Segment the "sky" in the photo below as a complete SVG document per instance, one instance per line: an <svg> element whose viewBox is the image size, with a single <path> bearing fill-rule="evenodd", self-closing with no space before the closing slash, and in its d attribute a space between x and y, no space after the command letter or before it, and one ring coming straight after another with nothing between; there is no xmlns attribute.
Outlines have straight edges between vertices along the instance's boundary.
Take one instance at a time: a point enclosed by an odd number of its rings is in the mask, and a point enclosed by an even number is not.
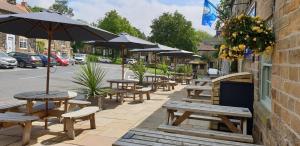
<svg viewBox="0 0 300 146"><path fill-rule="evenodd" d="M151 26L153 19L157 18L165 12L173 12L177 11L184 15L187 20L191 21L195 29L205 31L213 35L215 34L214 26L211 27L207 26L202 26L201 24L204 0L69 0L69 7L73 8L74 18L84 20L90 23L98 20L104 17L106 12L115 9L122 16L126 18L130 21L132 25L144 32L148 37L151 32ZM30 6L37 6L45 8L49 8L53 4L55 0L26 0ZM212 3L217 4L219 0L210 0ZM24 0L17 0L18 3Z"/></svg>

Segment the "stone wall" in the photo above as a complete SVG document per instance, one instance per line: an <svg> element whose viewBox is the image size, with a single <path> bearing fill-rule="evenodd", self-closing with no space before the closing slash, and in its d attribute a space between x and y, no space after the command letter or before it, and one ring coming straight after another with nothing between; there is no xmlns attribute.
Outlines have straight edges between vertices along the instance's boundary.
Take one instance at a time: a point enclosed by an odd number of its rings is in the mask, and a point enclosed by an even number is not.
<svg viewBox="0 0 300 146"><path fill-rule="evenodd" d="M272 100L272 106L271 111L261 104L260 99L260 82L261 78L260 67L260 58L256 56L254 60L246 60L244 64L244 70L253 73L254 77L255 91L254 112L254 127L253 131L254 138L257 143L262 143L268 146L287 146L300 145L300 0L276 0L274 6L274 0L253 0L256 4L256 14L264 19L272 22L276 36L276 44L272 58L272 80L271 78L272 86L271 92ZM244 12L247 12L249 8L244 8ZM241 12L241 7L239 7L239 12Z"/></svg>

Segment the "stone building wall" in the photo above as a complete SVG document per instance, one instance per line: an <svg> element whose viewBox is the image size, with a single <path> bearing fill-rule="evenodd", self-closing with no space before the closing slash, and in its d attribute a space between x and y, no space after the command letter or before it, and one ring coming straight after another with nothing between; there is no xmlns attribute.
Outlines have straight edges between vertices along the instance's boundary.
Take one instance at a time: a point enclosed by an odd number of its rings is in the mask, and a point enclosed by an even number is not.
<svg viewBox="0 0 300 146"><path fill-rule="evenodd" d="M271 94L271 98L272 106L270 111L260 102L261 95L260 94L261 66L261 57L257 57L253 60L245 60L244 69L246 71L252 72L254 76L255 92L254 111L255 109L254 118L254 137L256 142L269 146L289 146L300 145L300 0L252 0L252 2L256 2L256 15L272 23L276 37L276 44L272 58ZM249 7L244 9L246 13Z"/></svg>

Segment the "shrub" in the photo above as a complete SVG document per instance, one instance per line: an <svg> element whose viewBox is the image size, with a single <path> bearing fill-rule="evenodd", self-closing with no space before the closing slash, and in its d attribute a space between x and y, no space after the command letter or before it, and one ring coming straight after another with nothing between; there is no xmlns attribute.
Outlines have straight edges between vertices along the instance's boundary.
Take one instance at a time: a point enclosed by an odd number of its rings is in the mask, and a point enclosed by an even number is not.
<svg viewBox="0 0 300 146"><path fill-rule="evenodd" d="M143 83L144 76L147 70L146 65L145 67L144 62L140 61L137 62L137 63L130 65L130 69L134 72L134 75L138 78L139 82L140 85L144 84Z"/></svg>
<svg viewBox="0 0 300 146"><path fill-rule="evenodd" d="M99 60L98 61L98 56L94 55L87 55L86 60L88 62L98 62Z"/></svg>

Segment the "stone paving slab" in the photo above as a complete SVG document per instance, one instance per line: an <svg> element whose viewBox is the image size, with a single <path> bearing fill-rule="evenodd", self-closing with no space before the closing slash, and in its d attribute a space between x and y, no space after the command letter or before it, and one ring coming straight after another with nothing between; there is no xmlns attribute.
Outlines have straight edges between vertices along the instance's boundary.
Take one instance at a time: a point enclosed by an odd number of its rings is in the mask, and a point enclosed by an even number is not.
<svg viewBox="0 0 300 146"><path fill-rule="evenodd" d="M96 114L96 129L91 130L89 121L85 121L79 122L75 124L76 134L75 140L69 140L63 131L63 124L59 123L58 119L50 119L48 130L43 129L44 121L33 122L32 137L30 144L36 146L46 145L57 146L111 146L114 142L128 131L133 128L141 126L150 129L154 129L159 126L156 125L161 123L164 116L160 114L157 114L157 112L161 112L161 106L167 101L171 98L179 96L178 98L183 98L180 96L185 96L183 92L178 92L185 86L181 85L177 85L173 91L160 91L151 94L151 100L146 100L142 103L133 103L131 98L125 98L126 102L122 105L118 105L115 101L110 101L109 105L106 110L101 111ZM13 146L17 146L21 145L21 141L22 129L17 126L0 130L0 146L5 145Z"/></svg>

